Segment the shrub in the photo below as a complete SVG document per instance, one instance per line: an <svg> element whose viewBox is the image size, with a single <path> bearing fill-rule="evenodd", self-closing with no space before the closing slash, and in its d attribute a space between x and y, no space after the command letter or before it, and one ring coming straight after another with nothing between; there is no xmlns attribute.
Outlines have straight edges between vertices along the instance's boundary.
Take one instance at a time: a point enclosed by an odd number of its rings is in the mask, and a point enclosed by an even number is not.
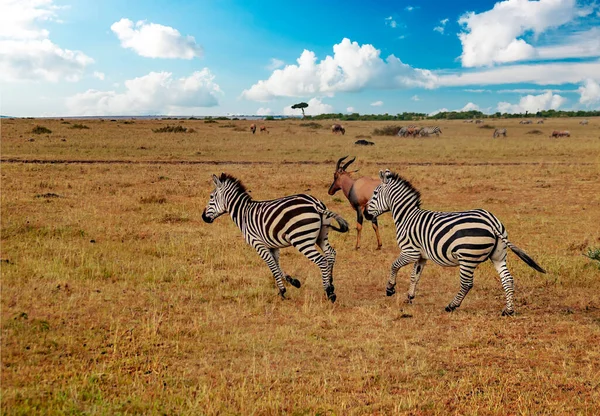
<svg viewBox="0 0 600 416"><path fill-rule="evenodd" d="M31 133L36 134L51 134L52 132L51 130L43 126L37 125L32 129Z"/></svg>
<svg viewBox="0 0 600 416"><path fill-rule="evenodd" d="M583 255L597 262L593 264L596 264L600 269L600 248L590 248L592 247L588 248L588 252Z"/></svg>
<svg viewBox="0 0 600 416"><path fill-rule="evenodd" d="M540 135L544 133L540 130L534 129L535 130L531 130L526 133L527 134L536 135Z"/></svg>
<svg viewBox="0 0 600 416"><path fill-rule="evenodd" d="M76 129L88 129L90 128L86 125L82 124L74 124L69 128Z"/></svg>
<svg viewBox="0 0 600 416"><path fill-rule="evenodd" d="M401 128L401 126L389 125L382 128L377 128L373 130L372 134L376 136L396 136Z"/></svg>
<svg viewBox="0 0 600 416"><path fill-rule="evenodd" d="M204 120L204 123L208 124L211 123L219 123L215 120L211 119L208 119Z"/></svg>
<svg viewBox="0 0 600 416"><path fill-rule="evenodd" d="M124 121L123 124L133 124L136 122L132 121Z"/></svg>
<svg viewBox="0 0 600 416"><path fill-rule="evenodd" d="M227 123L229 124L224 124L217 127L221 128L235 128L236 126L236 125L232 123Z"/></svg>
<svg viewBox="0 0 600 416"><path fill-rule="evenodd" d="M187 128L184 127L179 125L177 126L168 126L167 124L167 126L151 130L155 133L183 133L187 132Z"/></svg>
<svg viewBox="0 0 600 416"><path fill-rule="evenodd" d="M306 127L314 129L319 129L323 127L320 123L312 122L308 122L310 123L300 123L299 126L302 127Z"/></svg>
<svg viewBox="0 0 600 416"><path fill-rule="evenodd" d="M478 127L481 129L495 129L495 126L493 126L488 124L484 124Z"/></svg>

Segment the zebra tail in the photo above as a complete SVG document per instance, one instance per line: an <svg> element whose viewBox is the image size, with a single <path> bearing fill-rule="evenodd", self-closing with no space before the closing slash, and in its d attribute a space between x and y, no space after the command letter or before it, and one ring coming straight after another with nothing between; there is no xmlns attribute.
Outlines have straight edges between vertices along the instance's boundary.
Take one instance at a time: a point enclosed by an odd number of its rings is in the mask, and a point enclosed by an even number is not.
<svg viewBox="0 0 600 416"><path fill-rule="evenodd" d="M509 242L505 236L498 234L498 235L509 248L522 260L529 266L539 272L545 274L546 270L544 269L524 251L518 247Z"/></svg>
<svg viewBox="0 0 600 416"><path fill-rule="evenodd" d="M321 214L326 216L326 218L334 218L338 223L340 227L339 228L334 226L330 224L329 227L333 229L333 230L341 233L345 233L349 231L349 225L347 221L340 215L332 211L326 210L319 210Z"/></svg>

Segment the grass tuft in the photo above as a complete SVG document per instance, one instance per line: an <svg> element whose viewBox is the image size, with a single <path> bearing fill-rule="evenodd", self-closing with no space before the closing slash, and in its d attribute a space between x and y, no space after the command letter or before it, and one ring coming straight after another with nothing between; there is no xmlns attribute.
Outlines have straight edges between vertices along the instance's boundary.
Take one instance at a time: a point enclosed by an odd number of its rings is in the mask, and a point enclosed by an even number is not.
<svg viewBox="0 0 600 416"><path fill-rule="evenodd" d="M166 125L168 126L160 127L162 128L153 129L151 130L155 133L184 133L188 131L188 129L182 126L172 126Z"/></svg>
<svg viewBox="0 0 600 416"><path fill-rule="evenodd" d="M372 133L373 135L378 136L397 136L398 133L401 128L401 126L392 125L388 125L380 128L375 128Z"/></svg>
<svg viewBox="0 0 600 416"><path fill-rule="evenodd" d="M51 130L43 126L38 125L32 129L31 133L34 134L51 134L52 132Z"/></svg>

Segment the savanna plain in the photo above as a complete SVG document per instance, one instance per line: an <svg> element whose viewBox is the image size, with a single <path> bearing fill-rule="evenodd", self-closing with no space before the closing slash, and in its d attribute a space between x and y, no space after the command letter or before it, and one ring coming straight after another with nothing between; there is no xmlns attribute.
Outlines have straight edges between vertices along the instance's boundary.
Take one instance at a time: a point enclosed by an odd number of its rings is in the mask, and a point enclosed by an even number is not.
<svg viewBox="0 0 600 416"><path fill-rule="evenodd" d="M488 125L508 128L507 138L492 139L493 130L457 121L441 121L441 137L405 138L372 135L373 130L392 122L346 122L346 135L332 135L329 121L312 126L301 120L264 121L270 133L249 133L250 121L7 119L1 121L1 383L2 414L291 414L295 415L430 414L508 415L525 414L600 415L600 268L583 253L600 246L600 119L581 127L578 119L549 119L542 125L520 125L518 120L485 120ZM404 304L411 268L400 270L396 297L384 296L391 263L399 254L391 215L379 217L384 249L377 251L372 228L365 222L361 249L355 250L355 214L343 194L327 195L337 159L344 155L356 156L355 175L377 176L379 169L391 168L411 181L421 191L423 208L446 211L486 208L502 220L512 241L542 265L548 274L538 274L509 252L508 266L515 278L515 317L501 317L505 297L491 262L477 268L474 287L458 310L448 314L443 309L459 289L458 269L426 265L413 305ZM337 255L335 274L337 303L326 301L318 268L292 248L281 250L282 270L302 281L302 288L288 287L288 300L280 299L270 272L227 215L208 225L200 219L212 188L211 174L225 172L240 178L258 201L296 193L311 193L351 223L349 234L329 233ZM570 138L551 139L547 136L554 130L571 130ZM354 146L357 136L371 136L374 146ZM179 133L152 132L168 125L189 129ZM52 131L32 134L37 125Z"/></svg>

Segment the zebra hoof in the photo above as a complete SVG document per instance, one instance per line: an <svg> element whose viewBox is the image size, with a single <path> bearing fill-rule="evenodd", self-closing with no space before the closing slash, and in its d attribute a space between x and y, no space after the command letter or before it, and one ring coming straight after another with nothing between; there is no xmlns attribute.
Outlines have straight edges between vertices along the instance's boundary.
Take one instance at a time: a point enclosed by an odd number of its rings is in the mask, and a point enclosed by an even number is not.
<svg viewBox="0 0 600 416"><path fill-rule="evenodd" d="M285 296L286 290L285 288L281 289L280 288L279 294L283 301L284 300L287 298Z"/></svg>
<svg viewBox="0 0 600 416"><path fill-rule="evenodd" d="M328 298L332 303L334 303L336 299L336 296L334 292L335 289L333 285L329 285L325 290Z"/></svg>
<svg viewBox="0 0 600 416"><path fill-rule="evenodd" d="M455 306L449 305L447 307L446 305L445 311L448 312L453 312L456 308Z"/></svg>
<svg viewBox="0 0 600 416"><path fill-rule="evenodd" d="M293 286L297 288L299 288L301 287L301 283L298 279L292 278L290 278L289 281L289 283Z"/></svg>
<svg viewBox="0 0 600 416"><path fill-rule="evenodd" d="M404 302L407 304L412 304L412 300L414 299L414 296L412 296L408 295Z"/></svg>
<svg viewBox="0 0 600 416"><path fill-rule="evenodd" d="M328 299L332 302L330 303L335 303L337 297L335 293L331 293L333 294L328 295Z"/></svg>
<svg viewBox="0 0 600 416"><path fill-rule="evenodd" d="M395 287L387 287L386 290L386 296L391 297L389 296L393 296L396 292Z"/></svg>
<svg viewBox="0 0 600 416"><path fill-rule="evenodd" d="M503 309L502 314L502 316L514 316L515 313L514 310L511 310Z"/></svg>

